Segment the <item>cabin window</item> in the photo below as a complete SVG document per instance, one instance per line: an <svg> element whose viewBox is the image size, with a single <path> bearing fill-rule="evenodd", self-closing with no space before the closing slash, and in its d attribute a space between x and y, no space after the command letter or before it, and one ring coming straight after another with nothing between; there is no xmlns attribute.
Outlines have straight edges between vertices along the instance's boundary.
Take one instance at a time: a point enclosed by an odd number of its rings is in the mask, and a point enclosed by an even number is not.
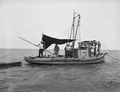
<svg viewBox="0 0 120 92"><path fill-rule="evenodd" d="M86 44L82 44L78 46L80 47L79 48L83 50L86 50L87 48Z"/></svg>
<svg viewBox="0 0 120 92"><path fill-rule="evenodd" d="M85 50L88 48L86 47L80 47L80 49Z"/></svg>

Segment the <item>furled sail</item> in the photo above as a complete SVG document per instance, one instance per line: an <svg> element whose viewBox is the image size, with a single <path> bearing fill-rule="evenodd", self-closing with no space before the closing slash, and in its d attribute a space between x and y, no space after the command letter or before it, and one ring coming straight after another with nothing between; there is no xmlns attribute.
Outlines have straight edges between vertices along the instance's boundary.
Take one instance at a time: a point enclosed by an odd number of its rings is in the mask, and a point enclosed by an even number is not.
<svg viewBox="0 0 120 92"><path fill-rule="evenodd" d="M43 35L42 40L45 44L45 49L46 49L52 44L64 44L70 42L75 41L75 39L59 39L48 36L44 34Z"/></svg>

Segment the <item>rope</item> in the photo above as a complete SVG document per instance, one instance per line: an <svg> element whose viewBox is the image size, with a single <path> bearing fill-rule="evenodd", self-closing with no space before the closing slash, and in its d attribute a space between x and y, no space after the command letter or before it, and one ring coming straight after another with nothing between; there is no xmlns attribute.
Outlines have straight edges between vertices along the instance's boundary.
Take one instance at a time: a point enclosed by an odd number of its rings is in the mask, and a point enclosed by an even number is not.
<svg viewBox="0 0 120 92"><path fill-rule="evenodd" d="M57 36L61 38L68 33L71 27L68 28L68 29L59 35Z"/></svg>
<svg viewBox="0 0 120 92"><path fill-rule="evenodd" d="M71 26L67 30L62 33L60 35L57 36L62 38L63 36L66 35L68 31L69 32L70 29L73 27ZM75 18L75 22L76 22L77 19ZM76 26L75 24L74 26ZM70 38L71 38L71 35ZM75 23L76 24L76 23Z"/></svg>
<svg viewBox="0 0 120 92"><path fill-rule="evenodd" d="M109 55L107 55L113 59L118 60L116 61L120 61L120 60Z"/></svg>
<svg viewBox="0 0 120 92"><path fill-rule="evenodd" d="M98 38L95 37L87 28L80 23L92 36L97 40L99 41ZM114 60L120 61L120 60L113 57L109 55L107 55L113 59L116 59ZM111 53L111 52L102 42L101 44Z"/></svg>

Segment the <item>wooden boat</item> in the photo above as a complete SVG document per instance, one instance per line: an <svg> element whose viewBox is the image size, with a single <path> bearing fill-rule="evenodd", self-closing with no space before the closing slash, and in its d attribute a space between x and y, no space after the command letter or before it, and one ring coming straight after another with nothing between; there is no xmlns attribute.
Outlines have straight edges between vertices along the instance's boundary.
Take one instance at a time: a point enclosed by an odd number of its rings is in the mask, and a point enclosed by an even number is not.
<svg viewBox="0 0 120 92"><path fill-rule="evenodd" d="M0 67L5 67L16 66L20 66L21 65L21 61L16 61L18 62L0 62Z"/></svg>
<svg viewBox="0 0 120 92"><path fill-rule="evenodd" d="M29 63L31 64L46 65L66 65L64 64L72 65L87 64L94 64L101 63L105 61L105 58L104 58L107 53L103 53L97 57L89 58L91 59L81 58L83 59L77 58L67 58L61 57L53 58L55 57L51 58L39 58L28 56L30 57L24 57L24 60Z"/></svg>
<svg viewBox="0 0 120 92"><path fill-rule="evenodd" d="M65 48L65 55L64 55L61 57L59 57L59 55L56 57L54 57L54 53L52 57L46 56L46 55L45 53L45 57L40 57L42 58L29 56L28 57L24 57L24 60L29 63L31 64L48 65L57 65L72 64L70 65L78 64L76 65L81 64L92 64L101 63L105 61L105 57L107 53L101 53L100 50L101 46L100 42L95 40L89 41L80 41L79 39L78 46L79 47L75 47L75 43L77 38L75 37L77 37L78 29L80 22L80 15L79 13L76 17L74 12L73 21L70 37L69 39L60 39L51 37L44 34L43 33L42 40L44 43L44 47L43 47L45 52L50 52L46 50L50 45L55 44L60 45L68 43ZM75 27L75 22L76 24L75 20L78 20L76 28ZM71 47L68 50L68 48L66 49L67 46ZM26 41L30 43L32 42ZM72 34L72 38L71 36ZM72 42L72 46L71 44Z"/></svg>

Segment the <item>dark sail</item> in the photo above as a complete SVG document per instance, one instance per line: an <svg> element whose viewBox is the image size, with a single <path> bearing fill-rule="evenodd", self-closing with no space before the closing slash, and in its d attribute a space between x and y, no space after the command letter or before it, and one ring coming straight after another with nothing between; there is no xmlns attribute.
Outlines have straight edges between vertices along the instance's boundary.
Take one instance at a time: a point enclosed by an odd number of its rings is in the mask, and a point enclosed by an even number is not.
<svg viewBox="0 0 120 92"><path fill-rule="evenodd" d="M43 34L42 41L44 41L45 45L45 49L46 49L52 44L64 44L70 42L75 41L75 39L59 39L48 36Z"/></svg>

